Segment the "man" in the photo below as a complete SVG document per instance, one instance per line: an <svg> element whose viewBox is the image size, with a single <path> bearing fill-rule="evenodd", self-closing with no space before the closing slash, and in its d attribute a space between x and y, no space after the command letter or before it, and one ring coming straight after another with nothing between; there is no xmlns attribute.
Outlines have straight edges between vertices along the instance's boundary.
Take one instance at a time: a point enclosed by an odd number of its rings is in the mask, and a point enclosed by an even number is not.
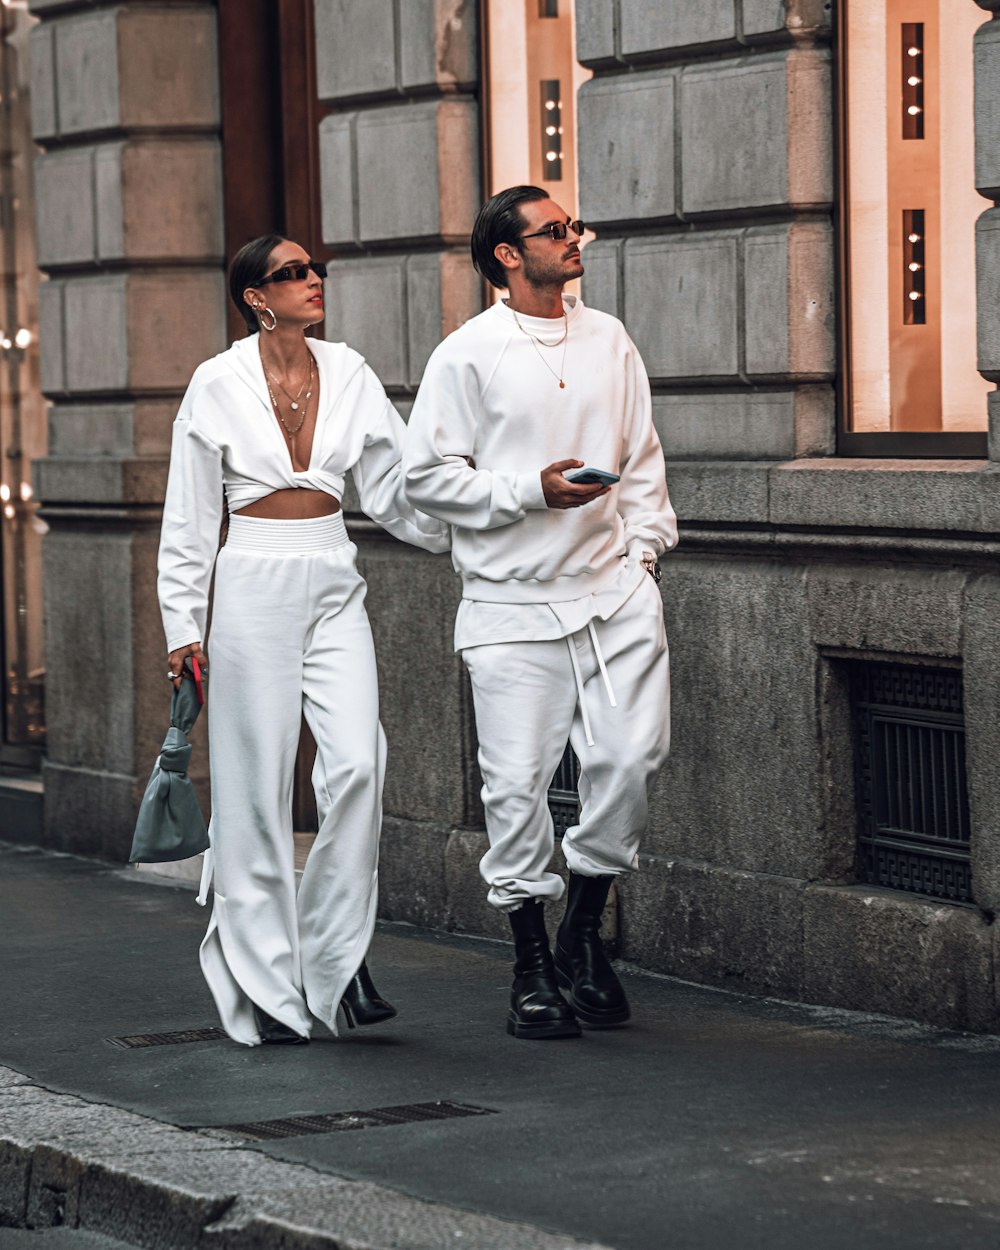
<svg viewBox="0 0 1000 1250"><path fill-rule="evenodd" d="M581 276L580 240L584 229L540 189L521 185L494 196L479 212L471 239L475 269L509 296L450 335L430 358L411 417L404 447L405 490L416 507L453 525L453 560L464 586L454 641L471 675L490 849L480 864L492 904L508 914L517 951L507 1030L519 1039L580 1036L580 1026L622 1025L630 1017L626 996L600 944L599 924L613 878L636 867L638 843L647 823L647 795L669 745L669 676L657 558L677 542L676 520L668 499L662 451L652 423L649 384L639 355L620 322L562 293L566 282ZM545 927L544 902L563 895L562 879L548 869L554 842L546 791L569 737L580 761L581 820L564 834L563 851L570 871L567 907L557 935L554 964ZM572 482L564 475L584 466L620 476L620 482Z"/></svg>

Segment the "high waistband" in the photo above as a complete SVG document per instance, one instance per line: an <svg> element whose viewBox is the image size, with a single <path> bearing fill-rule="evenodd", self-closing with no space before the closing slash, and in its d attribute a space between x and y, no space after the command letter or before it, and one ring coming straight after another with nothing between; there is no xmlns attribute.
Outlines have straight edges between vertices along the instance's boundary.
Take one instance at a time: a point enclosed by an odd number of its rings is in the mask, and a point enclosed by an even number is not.
<svg viewBox="0 0 1000 1250"><path fill-rule="evenodd" d="M302 554L335 550L350 544L342 512L338 511L331 515L318 518L296 519L272 519L230 515L226 547L236 550L264 554L297 553Z"/></svg>

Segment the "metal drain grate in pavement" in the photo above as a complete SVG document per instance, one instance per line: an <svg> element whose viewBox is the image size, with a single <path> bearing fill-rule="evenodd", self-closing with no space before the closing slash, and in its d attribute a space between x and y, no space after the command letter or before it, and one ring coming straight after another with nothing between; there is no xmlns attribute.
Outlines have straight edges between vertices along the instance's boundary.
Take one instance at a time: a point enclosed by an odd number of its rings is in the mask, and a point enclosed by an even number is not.
<svg viewBox="0 0 1000 1250"><path fill-rule="evenodd" d="M265 1121L196 1129L201 1134L225 1140L262 1141L309 1135L387 1126L405 1123L497 1114L493 1109L447 1100L358 1111L351 1111L328 1114L297 1116Z"/></svg>
<svg viewBox="0 0 1000 1250"><path fill-rule="evenodd" d="M205 1041L223 1040L227 1036L224 1030L218 1027L211 1027L167 1032L118 1036L106 1039L111 1045L124 1049L142 1048Z"/></svg>

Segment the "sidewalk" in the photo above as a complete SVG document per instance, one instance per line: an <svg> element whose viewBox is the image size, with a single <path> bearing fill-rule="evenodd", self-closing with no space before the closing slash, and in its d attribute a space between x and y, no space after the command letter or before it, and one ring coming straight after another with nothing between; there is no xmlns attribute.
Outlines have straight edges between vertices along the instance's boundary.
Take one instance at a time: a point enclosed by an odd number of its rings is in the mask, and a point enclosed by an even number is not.
<svg viewBox="0 0 1000 1250"><path fill-rule="evenodd" d="M214 1028L217 1022L196 958L207 916L188 889L155 884L137 872L0 845L0 1019L0 1226L69 1225L148 1247L343 1248L566 1250L582 1246L620 1250L849 1250L994 1249L1000 1244L1000 1039L946 1034L886 1019L741 997L650 976L625 976L635 1015L631 1027L548 1044L513 1041L504 1030L510 951L502 945L390 926L379 929L370 961L378 984L401 1011L397 1021L335 1040L323 1032L309 1047L245 1049L222 1039L120 1048L108 1038ZM301 1116L325 1119L260 1127Z"/></svg>

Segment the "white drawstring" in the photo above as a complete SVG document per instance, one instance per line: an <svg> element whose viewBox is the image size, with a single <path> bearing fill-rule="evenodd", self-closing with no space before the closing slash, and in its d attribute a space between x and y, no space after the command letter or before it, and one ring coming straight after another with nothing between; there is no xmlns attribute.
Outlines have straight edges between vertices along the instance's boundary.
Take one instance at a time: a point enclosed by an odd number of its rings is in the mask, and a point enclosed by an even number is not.
<svg viewBox="0 0 1000 1250"><path fill-rule="evenodd" d="M593 620L588 622L588 628L608 695L610 706L614 708L617 704L607 668L599 643Z"/></svg>
<svg viewBox="0 0 1000 1250"><path fill-rule="evenodd" d="M566 638L569 649L578 695L586 742L589 747L594 745L590 721L586 703L583 679L572 634ZM600 646L593 620L588 623L588 630L606 689L611 707L618 707L608 671Z"/></svg>
<svg viewBox="0 0 1000 1250"><path fill-rule="evenodd" d="M206 906L208 898L208 893L214 874L214 858L213 849L210 845L203 854L203 865L198 894L195 901L201 906Z"/></svg>

